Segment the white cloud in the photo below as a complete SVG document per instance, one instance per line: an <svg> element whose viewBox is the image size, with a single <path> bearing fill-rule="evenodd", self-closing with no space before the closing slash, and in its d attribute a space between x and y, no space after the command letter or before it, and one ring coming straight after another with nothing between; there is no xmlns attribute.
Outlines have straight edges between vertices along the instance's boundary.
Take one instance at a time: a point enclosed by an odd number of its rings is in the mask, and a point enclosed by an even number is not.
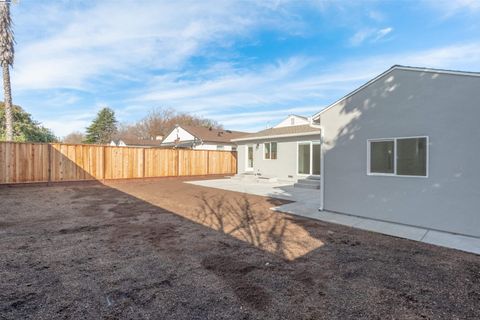
<svg viewBox="0 0 480 320"><path fill-rule="evenodd" d="M462 12L469 13L476 12L480 10L480 1L476 0L445 0L441 1L437 0L425 0L426 3L432 7L444 13L444 18L447 18L458 13Z"/></svg>
<svg viewBox="0 0 480 320"><path fill-rule="evenodd" d="M319 105L314 105L312 106L298 106L287 108L275 108L274 110L264 111L241 112L233 114L223 114L207 113L203 115L216 120L217 120L227 128L232 128L234 127L238 130L247 130L251 131L264 129L275 125L285 118L287 115L292 114L307 116L307 117L319 111L323 107ZM253 123L252 119L256 119Z"/></svg>
<svg viewBox="0 0 480 320"><path fill-rule="evenodd" d="M63 137L74 131L84 131L85 129L90 123L92 119L95 114L94 112L90 113L80 112L82 113L70 112L66 112L66 113L58 115L52 118L42 121L42 125L53 130L56 135L60 137Z"/></svg>
<svg viewBox="0 0 480 320"><path fill-rule="evenodd" d="M349 40L350 45L355 46L357 46L361 44L374 33L374 30L370 29L364 29L357 31Z"/></svg>
<svg viewBox="0 0 480 320"><path fill-rule="evenodd" d="M368 13L368 17L377 22L382 22L386 19L385 15L381 12L377 10L370 10Z"/></svg>
<svg viewBox="0 0 480 320"><path fill-rule="evenodd" d="M93 80L108 73L120 77L128 76L132 77L144 70L174 70L182 67L188 59L194 56L212 54L211 49L231 46L234 38L247 36L252 29L259 26L280 28L287 32L290 26L288 16L279 11L277 15L269 15L271 7L254 2L232 1L222 1L208 2L186 0L170 1L101 1L90 7L67 11L64 15L58 13L58 4L48 7L40 7L45 17L17 11L19 25L39 24L33 19L52 21L52 15L59 20L53 24L57 27L56 32L49 29L42 33L37 33L37 38L32 39L27 35L18 42L15 69L13 73L13 82L18 89L39 89L62 88L89 89Z"/></svg>
<svg viewBox="0 0 480 320"><path fill-rule="evenodd" d="M274 124L290 113L296 113L307 116L313 114L395 64L474 71L480 71L480 43L465 43L419 51L402 52L392 55L379 55L347 60L325 67L322 62L299 56L267 65L252 67L248 69L229 64L214 65L207 69L178 71L159 76L146 83L144 89L131 93L127 108L117 108L118 119L131 121L140 117L153 106L173 107L177 110L189 112L214 119L224 124L226 128L241 130L259 130ZM54 129L57 135L64 135L74 130L83 130L95 115L98 106L88 110L75 111L70 110L44 121L44 124Z"/></svg>
<svg viewBox="0 0 480 320"><path fill-rule="evenodd" d="M12 77L17 95L25 94L32 102L36 92L48 92L35 108L80 104L79 109L43 121L60 135L84 128L93 117L96 109L83 108L85 103L98 104L97 98L108 102L117 109L119 119L136 120L152 106L174 107L178 110L192 112L219 120L232 129L260 129L290 113L312 114L394 64L473 70L480 70L480 43L458 44L429 50L363 57L338 62L324 61L320 57L296 56L268 63L237 63L234 48L238 41L249 43L256 40L254 32L271 28L294 34L303 33L302 17L292 8L299 7L295 0L261 1L221 1L207 2L188 0L164 1L145 0L141 1L111 0L86 2L41 2L36 6L15 6L14 16L18 41L16 61ZM391 26L360 29L349 41L352 46L389 39L394 32ZM350 21L352 13L346 6L360 6L359 1L312 1L325 16L333 16L326 11L334 10L341 21ZM478 2L462 0L453 2L449 10L478 10ZM116 86L126 82L137 84L134 89L127 87L117 99L111 91L121 91L125 88ZM191 60L198 57L208 60L203 66L191 66ZM370 11L369 18L384 24L383 15ZM88 92L90 99L80 100L83 92ZM110 94L96 96L104 88ZM61 88L75 88L73 91L62 92Z"/></svg>
<svg viewBox="0 0 480 320"><path fill-rule="evenodd" d="M350 45L353 46L358 46L362 44L367 41L371 43L374 43L384 38L393 31L393 27L384 27L386 28L377 29L369 28L358 30L349 40Z"/></svg>
<svg viewBox="0 0 480 320"><path fill-rule="evenodd" d="M382 29L381 29L376 32L376 37L375 35L374 41L377 41L383 38L393 31L393 28L391 27L387 27Z"/></svg>
<svg viewBox="0 0 480 320"><path fill-rule="evenodd" d="M378 55L339 63L328 68L321 67L317 61L310 61L303 63L302 57L294 57L287 61L249 70L224 69L220 75L210 74L209 80L182 80L184 73L181 78L163 77L151 83L145 91L135 101L136 106L149 102L158 105L166 105L181 110L208 116L238 129L256 128L265 124L269 118L277 120L290 113L312 114L319 110L395 64L399 64L426 67L468 70L480 70L480 42L471 44L455 45L422 51L404 52L392 55ZM301 108L307 103L312 104L308 110ZM259 110L253 112L241 110Z"/></svg>

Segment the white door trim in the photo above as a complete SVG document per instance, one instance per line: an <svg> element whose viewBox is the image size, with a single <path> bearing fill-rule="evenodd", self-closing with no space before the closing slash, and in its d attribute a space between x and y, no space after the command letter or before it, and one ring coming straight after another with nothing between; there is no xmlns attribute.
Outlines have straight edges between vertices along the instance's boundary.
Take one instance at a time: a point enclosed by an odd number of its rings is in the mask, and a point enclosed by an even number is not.
<svg viewBox="0 0 480 320"><path fill-rule="evenodd" d="M254 171L254 145L251 145L247 144L246 147L246 160L245 171ZM252 167L249 167L249 150L250 146L252 149Z"/></svg>
<svg viewBox="0 0 480 320"><path fill-rule="evenodd" d="M312 174L313 170L313 145L316 144L320 144L320 154L321 152L322 153L321 149L321 140L307 140L303 141L297 141L296 156L296 175L300 177L306 177L310 176L319 177L319 175L316 175ZM310 170L309 174L305 174L299 173L299 145L302 144L309 144L310 148L310 160L309 158L310 166ZM322 158L322 154L321 155L321 159Z"/></svg>

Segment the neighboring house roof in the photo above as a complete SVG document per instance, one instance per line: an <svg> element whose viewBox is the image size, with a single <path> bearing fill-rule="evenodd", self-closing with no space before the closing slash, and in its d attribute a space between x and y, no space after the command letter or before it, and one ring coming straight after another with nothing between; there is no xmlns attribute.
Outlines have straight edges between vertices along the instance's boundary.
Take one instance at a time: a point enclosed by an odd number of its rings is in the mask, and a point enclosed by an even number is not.
<svg viewBox="0 0 480 320"><path fill-rule="evenodd" d="M271 128L254 133L246 135L242 137L236 139L232 139L232 141L242 141L275 138L302 136L320 134L320 128L310 125L298 125L296 126L290 126L274 128Z"/></svg>
<svg viewBox="0 0 480 320"><path fill-rule="evenodd" d="M291 114L288 116L292 116L305 119L306 120L308 120L308 117L300 115L295 114Z"/></svg>
<svg viewBox="0 0 480 320"><path fill-rule="evenodd" d="M187 132L196 137L196 138L205 142L224 143L231 143L232 139L238 138L249 133L244 132L234 131L229 130L192 126L180 125L179 127L183 128ZM169 134L175 129L174 127Z"/></svg>
<svg viewBox="0 0 480 320"><path fill-rule="evenodd" d="M351 92L341 98L323 109L311 117L314 119L318 118L322 113L326 111L332 107L345 100L362 90L386 75L396 70L403 70L421 72L445 74L480 77L480 72L471 72L452 70L442 69L428 68L416 67L399 65L395 65L390 68L382 73Z"/></svg>
<svg viewBox="0 0 480 320"><path fill-rule="evenodd" d="M114 140L114 141L117 145L121 142L128 146L139 146L156 147L160 147L161 145L161 140L138 139L130 138L123 138L118 140Z"/></svg>

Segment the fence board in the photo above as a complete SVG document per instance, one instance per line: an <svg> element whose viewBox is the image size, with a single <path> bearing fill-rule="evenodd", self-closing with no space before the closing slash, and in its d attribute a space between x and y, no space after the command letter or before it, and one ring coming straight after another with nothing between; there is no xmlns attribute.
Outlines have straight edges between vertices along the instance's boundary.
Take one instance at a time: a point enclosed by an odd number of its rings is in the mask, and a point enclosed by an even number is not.
<svg viewBox="0 0 480 320"><path fill-rule="evenodd" d="M215 174L236 174L236 152L176 149L163 149L132 147L120 147L88 145L26 143L0 142L0 184L11 183L46 182L93 180L108 179L122 179L202 175Z"/></svg>
<svg viewBox="0 0 480 320"><path fill-rule="evenodd" d="M24 144L5 142L0 144L0 183L13 183L36 182L43 182L48 181L48 145L36 144Z"/></svg>

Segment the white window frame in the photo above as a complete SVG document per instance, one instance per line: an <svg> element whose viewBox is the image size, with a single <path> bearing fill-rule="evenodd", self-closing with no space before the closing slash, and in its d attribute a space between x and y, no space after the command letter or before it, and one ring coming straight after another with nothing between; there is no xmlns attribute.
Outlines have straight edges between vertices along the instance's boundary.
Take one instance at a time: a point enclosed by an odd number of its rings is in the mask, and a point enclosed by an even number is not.
<svg viewBox="0 0 480 320"><path fill-rule="evenodd" d="M429 136L410 136L408 137L399 137L385 138L367 139L367 176L385 176L389 177L422 178L429 178L429 147L430 145L429 140ZM426 176L412 175L397 175L397 140L408 139L414 139L417 138L426 138ZM371 164L370 160L371 156L371 142L382 142L385 141L394 141L394 173L381 173L371 172L371 167L370 169Z"/></svg>
<svg viewBox="0 0 480 320"><path fill-rule="evenodd" d="M315 140L311 141L307 140L308 141L297 141L296 156L296 175L299 176L315 176L317 177L321 175L315 175L312 173L313 169L313 145L316 144L320 145L321 149L321 144L320 140ZM301 145L302 144L309 144L310 146L310 174L305 174L299 173L299 160L298 162L299 154L299 145ZM321 160L322 158L322 153L320 149L320 154Z"/></svg>
<svg viewBox="0 0 480 320"><path fill-rule="evenodd" d="M273 160L273 161L278 159L279 152L278 151L278 142L276 141L269 141L271 142L266 142L262 143L263 147L263 160ZM276 159L271 159L272 148L271 145L272 143L276 143L277 145L277 152ZM269 154L270 158L266 158L265 156L266 152L265 146L266 144L270 144L270 150Z"/></svg>

